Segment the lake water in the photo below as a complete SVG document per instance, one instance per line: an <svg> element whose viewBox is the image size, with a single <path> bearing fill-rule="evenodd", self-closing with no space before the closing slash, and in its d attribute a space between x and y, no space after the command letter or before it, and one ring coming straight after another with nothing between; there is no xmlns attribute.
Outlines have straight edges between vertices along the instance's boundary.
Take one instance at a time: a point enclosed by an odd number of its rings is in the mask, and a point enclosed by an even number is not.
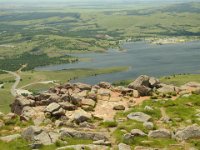
<svg viewBox="0 0 200 150"><path fill-rule="evenodd" d="M35 70L58 70L76 68L100 68L118 66L129 66L129 71L101 75L84 78L75 80L74 82L82 82L86 83L93 84L97 83L101 81L105 81L112 82L121 80L132 79L142 74L159 77L160 76L175 74L184 73L200 73L200 44L199 40L194 42L182 43L174 44L160 45L156 45L150 44L146 42L135 42L125 43L122 47L126 50L122 52L112 49L108 50L108 52L104 53L93 53L79 54L73 55L82 58L89 58L92 60L89 62L80 62L72 64L64 64L51 66L39 67Z"/></svg>

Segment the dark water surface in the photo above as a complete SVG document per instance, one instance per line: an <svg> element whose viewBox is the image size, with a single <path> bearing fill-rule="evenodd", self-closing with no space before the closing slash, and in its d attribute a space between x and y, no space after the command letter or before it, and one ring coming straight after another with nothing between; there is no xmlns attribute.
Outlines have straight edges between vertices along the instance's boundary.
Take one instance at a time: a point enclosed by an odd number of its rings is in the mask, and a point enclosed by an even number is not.
<svg viewBox="0 0 200 150"><path fill-rule="evenodd" d="M153 76L161 76L182 73L200 73L200 44L199 40L194 42L182 43L177 44L157 45L150 44L145 42L136 42L126 43L122 46L126 51L120 52L117 50L111 49L106 53L96 53L76 54L75 56L82 58L89 58L92 60L89 62L80 62L72 64L64 64L51 66L39 67L35 70L56 70L82 68L103 68L117 66L128 66L129 70L125 72L121 72L101 75L84 78L75 80L74 82L83 82L93 84L97 83L101 81L107 81L112 82L120 80L132 79L142 74L145 74Z"/></svg>

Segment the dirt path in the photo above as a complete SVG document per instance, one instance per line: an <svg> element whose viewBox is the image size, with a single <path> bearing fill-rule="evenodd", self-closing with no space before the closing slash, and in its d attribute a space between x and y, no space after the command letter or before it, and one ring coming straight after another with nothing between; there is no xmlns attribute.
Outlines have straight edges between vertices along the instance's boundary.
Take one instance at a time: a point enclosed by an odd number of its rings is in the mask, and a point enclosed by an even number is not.
<svg viewBox="0 0 200 150"><path fill-rule="evenodd" d="M17 95L17 94L16 90L19 83L21 79L20 75L18 73L10 71L4 70L0 70L2 71L10 74L15 77L15 82L12 86L10 90L10 91L12 95L12 96L16 97Z"/></svg>

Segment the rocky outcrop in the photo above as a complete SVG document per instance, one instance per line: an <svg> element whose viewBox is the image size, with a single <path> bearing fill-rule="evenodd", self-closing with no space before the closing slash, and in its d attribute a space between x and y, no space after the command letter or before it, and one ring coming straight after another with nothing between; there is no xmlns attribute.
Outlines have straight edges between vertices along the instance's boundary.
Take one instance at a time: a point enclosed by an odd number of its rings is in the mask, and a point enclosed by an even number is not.
<svg viewBox="0 0 200 150"><path fill-rule="evenodd" d="M181 141L190 139L199 138L200 138L200 126L199 126L195 124L190 126L189 126L183 129L176 132L175 137L176 139Z"/></svg>
<svg viewBox="0 0 200 150"><path fill-rule="evenodd" d="M150 120L151 118L152 117L142 112L134 112L127 115L128 120L129 119L134 120L141 122L146 122Z"/></svg>
<svg viewBox="0 0 200 150"><path fill-rule="evenodd" d="M152 90L152 89L157 87L159 83L159 80L153 77L150 77L145 75L141 75L141 76L137 78L134 82L130 83L128 87L136 90L140 93L141 96L144 96L149 95Z"/></svg>

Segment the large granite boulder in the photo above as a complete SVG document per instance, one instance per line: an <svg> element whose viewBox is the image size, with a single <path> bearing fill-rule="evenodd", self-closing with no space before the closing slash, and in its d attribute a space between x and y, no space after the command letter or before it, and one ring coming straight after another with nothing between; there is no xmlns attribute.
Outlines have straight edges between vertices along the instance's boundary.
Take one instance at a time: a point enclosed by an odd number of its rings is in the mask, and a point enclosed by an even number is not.
<svg viewBox="0 0 200 150"><path fill-rule="evenodd" d="M35 143L39 143L45 145L49 145L56 142L60 136L59 135L58 133L54 132L48 132L39 127L35 126L31 126L29 127L22 132L22 138L23 138L30 142Z"/></svg>
<svg viewBox="0 0 200 150"><path fill-rule="evenodd" d="M165 129L160 129L158 130L154 130L149 132L148 137L155 138L171 138L171 132Z"/></svg>
<svg viewBox="0 0 200 150"><path fill-rule="evenodd" d="M67 128L63 128L60 130L61 136L61 138L70 137L74 138L87 139L95 141L102 140L107 141L108 139L106 136L100 133L96 132L94 132L80 131L76 130Z"/></svg>
<svg viewBox="0 0 200 150"><path fill-rule="evenodd" d="M142 96L144 96L149 95L149 94L151 90L151 85L149 81L150 79L150 77L145 75L142 75L140 76L133 82L128 85L129 88L137 90L140 94Z"/></svg>
<svg viewBox="0 0 200 150"><path fill-rule="evenodd" d="M134 112L127 115L128 120L129 119L134 120L141 122L146 122L150 120L151 118L152 117L142 112Z"/></svg>
<svg viewBox="0 0 200 150"><path fill-rule="evenodd" d="M176 132L175 137L176 139L181 141L195 138L200 138L200 126L195 124L190 126L189 126L183 129Z"/></svg>
<svg viewBox="0 0 200 150"><path fill-rule="evenodd" d="M74 116L74 120L77 124L90 120L92 117L93 116L89 113L81 109L77 110L76 109L73 115L74 115L73 118Z"/></svg>

